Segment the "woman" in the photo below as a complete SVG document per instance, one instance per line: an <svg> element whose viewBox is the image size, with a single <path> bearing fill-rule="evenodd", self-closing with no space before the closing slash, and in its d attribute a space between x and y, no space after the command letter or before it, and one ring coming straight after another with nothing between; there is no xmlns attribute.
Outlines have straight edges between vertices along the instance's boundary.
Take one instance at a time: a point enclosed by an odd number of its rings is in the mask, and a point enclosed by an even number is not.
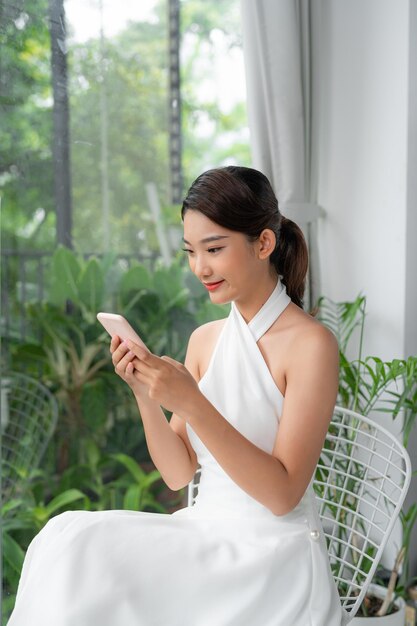
<svg viewBox="0 0 417 626"><path fill-rule="evenodd" d="M9 626L167 626L340 626L344 618L329 567L325 541L315 506L311 482L335 404L338 382L338 346L332 334L301 309L307 265L306 245L299 227L279 214L277 201L266 177L254 169L232 166L208 171L194 181L183 204L184 242L192 272L206 287L213 304L233 303L229 318L200 326L190 337L185 366L168 357L157 357L129 341L112 340L110 348L115 369L135 393L150 454L167 485L175 490L188 486L199 464L202 472L195 504L170 515L123 511L67 512L51 520L30 546L22 575L17 602ZM160 406L174 413L169 424Z"/></svg>

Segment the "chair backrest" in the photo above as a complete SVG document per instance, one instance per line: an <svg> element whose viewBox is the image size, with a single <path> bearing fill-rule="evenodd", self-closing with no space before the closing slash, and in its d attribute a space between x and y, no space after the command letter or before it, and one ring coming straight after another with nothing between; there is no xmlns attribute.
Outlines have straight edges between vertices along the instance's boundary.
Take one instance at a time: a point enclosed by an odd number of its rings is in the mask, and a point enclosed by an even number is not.
<svg viewBox="0 0 417 626"><path fill-rule="evenodd" d="M342 605L352 618L356 614L379 563L391 532L401 510L411 479L411 464L409 456L404 447L392 433L371 419L349 410L336 407L316 471L314 482L319 512L327 542L332 572L339 590Z"/></svg>
<svg viewBox="0 0 417 626"><path fill-rule="evenodd" d="M316 470L313 484L316 495L318 510L326 539L331 569L339 592L341 604L351 620L357 612L375 572L393 527L398 517L409 487L411 476L411 463L407 451L394 435L371 419L344 408L336 407ZM194 478L188 489L188 505L192 506L198 487Z"/></svg>
<svg viewBox="0 0 417 626"><path fill-rule="evenodd" d="M56 399L44 385L32 377L18 373L12 372L3 374L1 380L1 433L2 437L1 446L2 492L3 501L16 495L18 485L22 485L29 477L32 470L38 467L57 422L58 411Z"/></svg>

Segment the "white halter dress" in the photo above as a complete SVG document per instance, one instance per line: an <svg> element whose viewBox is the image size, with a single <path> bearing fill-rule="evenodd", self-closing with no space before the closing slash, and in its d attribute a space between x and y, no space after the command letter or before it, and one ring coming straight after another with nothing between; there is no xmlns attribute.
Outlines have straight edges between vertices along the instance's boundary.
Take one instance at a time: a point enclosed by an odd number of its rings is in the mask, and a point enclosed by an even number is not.
<svg viewBox="0 0 417 626"><path fill-rule="evenodd" d="M8 626L340 626L346 620L330 570L325 541L317 512L311 483L297 507L287 515L277 516L246 493L230 479L187 423L187 431L201 467L199 490L194 504L170 515L134 511L67 512L53 518L35 538L28 549L21 578L16 605ZM246 323L234 304L217 342L208 370L200 382L200 389L227 420L246 437L264 451L271 453L278 429L283 400L256 343L291 301L279 281L271 296L250 323Z"/></svg>

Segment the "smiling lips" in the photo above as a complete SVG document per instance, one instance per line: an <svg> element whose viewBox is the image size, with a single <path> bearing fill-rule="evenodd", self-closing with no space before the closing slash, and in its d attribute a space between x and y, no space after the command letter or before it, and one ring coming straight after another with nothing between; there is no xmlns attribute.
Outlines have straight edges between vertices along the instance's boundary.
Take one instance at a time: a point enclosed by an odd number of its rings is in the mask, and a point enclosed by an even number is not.
<svg viewBox="0 0 417 626"><path fill-rule="evenodd" d="M207 290L212 291L213 291L219 287L224 281L222 279L221 281L209 283L203 283Z"/></svg>

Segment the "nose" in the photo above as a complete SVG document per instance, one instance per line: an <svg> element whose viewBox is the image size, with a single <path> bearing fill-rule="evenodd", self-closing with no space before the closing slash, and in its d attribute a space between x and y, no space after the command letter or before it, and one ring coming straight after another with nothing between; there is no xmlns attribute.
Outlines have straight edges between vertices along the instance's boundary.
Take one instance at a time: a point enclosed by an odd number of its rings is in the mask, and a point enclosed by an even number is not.
<svg viewBox="0 0 417 626"><path fill-rule="evenodd" d="M196 255L195 262L193 270L196 276L202 281L206 280L212 275L212 271L208 260L205 256L201 255Z"/></svg>

